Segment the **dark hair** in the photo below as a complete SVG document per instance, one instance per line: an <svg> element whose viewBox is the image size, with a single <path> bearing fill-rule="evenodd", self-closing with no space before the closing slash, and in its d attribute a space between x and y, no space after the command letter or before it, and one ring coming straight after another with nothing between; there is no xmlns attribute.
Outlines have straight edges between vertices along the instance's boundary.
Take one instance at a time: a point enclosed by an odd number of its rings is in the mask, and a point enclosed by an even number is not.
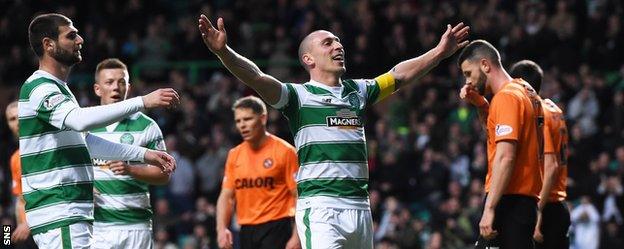
<svg viewBox="0 0 624 249"><path fill-rule="evenodd" d="M42 40L46 37L58 42L59 30L58 26L69 26L72 22L70 19L63 15L54 13L50 13L48 14L42 14L35 17L31 22L28 29L29 40L31 47L35 54L39 57L43 56L44 52Z"/></svg>
<svg viewBox="0 0 624 249"><path fill-rule="evenodd" d="M473 61L484 58L494 62L497 66L502 67L500 54L494 46L488 42L484 40L476 40L469 43L461 52L458 59L458 66L461 68L462 63L467 60Z"/></svg>
<svg viewBox="0 0 624 249"><path fill-rule="evenodd" d="M109 58L100 62L96 67L95 75L96 81L98 75L101 70L106 69L122 69L127 71L128 70L126 64L125 64L120 60L116 58Z"/></svg>
<svg viewBox="0 0 624 249"><path fill-rule="evenodd" d="M267 114L267 110L266 106L263 101L259 98L254 96L249 96L238 99L234 104L233 103L232 110L233 110L241 108L246 108L250 109L256 114Z"/></svg>
<svg viewBox="0 0 624 249"><path fill-rule="evenodd" d="M543 78L543 71L540 66L536 63L530 60L523 60L518 62L517 62L511 66L510 72L510 76L514 78L521 78L526 81L539 93L541 86Z"/></svg>

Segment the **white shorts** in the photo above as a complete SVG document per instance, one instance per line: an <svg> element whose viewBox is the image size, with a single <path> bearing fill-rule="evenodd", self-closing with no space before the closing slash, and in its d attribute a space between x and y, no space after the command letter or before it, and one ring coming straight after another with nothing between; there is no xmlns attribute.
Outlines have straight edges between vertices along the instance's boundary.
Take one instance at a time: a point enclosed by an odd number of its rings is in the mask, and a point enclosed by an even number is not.
<svg viewBox="0 0 624 249"><path fill-rule="evenodd" d="M297 230L301 243L303 249L373 249L373 237L372 218L370 210L350 209L328 208L312 207L296 211L296 218Z"/></svg>
<svg viewBox="0 0 624 249"><path fill-rule="evenodd" d="M151 230L143 229L130 230L120 226L116 229L111 229L111 227L102 228L96 225L93 233L94 240L93 249L119 249L132 248L149 249L153 248L153 238Z"/></svg>
<svg viewBox="0 0 624 249"><path fill-rule="evenodd" d="M92 234L92 225L88 222L79 222L58 228L42 233L33 235L33 239L39 248L52 249L90 249L93 241Z"/></svg>

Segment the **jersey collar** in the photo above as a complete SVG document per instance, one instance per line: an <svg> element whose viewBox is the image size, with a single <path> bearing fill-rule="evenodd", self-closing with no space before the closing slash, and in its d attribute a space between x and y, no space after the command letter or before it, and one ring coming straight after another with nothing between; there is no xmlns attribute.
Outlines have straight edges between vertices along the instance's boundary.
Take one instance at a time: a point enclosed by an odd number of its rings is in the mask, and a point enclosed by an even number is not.
<svg viewBox="0 0 624 249"><path fill-rule="evenodd" d="M307 83L309 84L326 90L330 92L336 96L341 96L342 92L344 87L343 86L341 78L340 81L340 85L335 87L331 87L317 81L310 79L311 80Z"/></svg>

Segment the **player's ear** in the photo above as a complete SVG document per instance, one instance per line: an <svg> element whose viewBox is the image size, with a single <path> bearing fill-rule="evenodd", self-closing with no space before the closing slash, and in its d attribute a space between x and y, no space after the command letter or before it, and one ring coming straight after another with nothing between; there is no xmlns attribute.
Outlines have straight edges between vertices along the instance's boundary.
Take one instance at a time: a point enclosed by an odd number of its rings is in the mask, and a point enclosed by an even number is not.
<svg viewBox="0 0 624 249"><path fill-rule="evenodd" d="M44 52L44 54L47 52L53 52L55 43L52 39L48 37L44 37L42 40L42 44Z"/></svg>
<svg viewBox="0 0 624 249"><path fill-rule="evenodd" d="M491 69L491 64L487 59L483 58L482 60L481 58L479 65L482 71L486 73L489 73Z"/></svg>
<svg viewBox="0 0 624 249"><path fill-rule="evenodd" d="M100 85L97 82L93 84L94 91L97 96L100 97L102 96Z"/></svg>
<svg viewBox="0 0 624 249"><path fill-rule="evenodd" d="M131 84L128 82L125 84L126 88L124 99L124 100L127 99L127 95L128 97L130 90L131 92Z"/></svg>
<svg viewBox="0 0 624 249"><path fill-rule="evenodd" d="M302 56L302 61L309 67L313 67L314 63L314 58L308 53L304 53Z"/></svg>
<svg viewBox="0 0 624 249"><path fill-rule="evenodd" d="M260 117L261 121L264 127L265 126L266 126L268 118L268 114L264 113L266 114L261 114Z"/></svg>

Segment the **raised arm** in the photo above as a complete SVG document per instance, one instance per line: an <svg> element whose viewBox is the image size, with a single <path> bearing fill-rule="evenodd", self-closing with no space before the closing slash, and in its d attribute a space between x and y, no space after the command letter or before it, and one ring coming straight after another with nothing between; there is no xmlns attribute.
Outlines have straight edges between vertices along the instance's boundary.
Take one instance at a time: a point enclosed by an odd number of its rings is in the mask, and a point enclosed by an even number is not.
<svg viewBox="0 0 624 249"><path fill-rule="evenodd" d="M218 57L226 68L235 76L245 84L253 89L266 101L272 105L279 101L282 89L281 82L273 77L262 72L255 63L237 53L227 45L227 35L222 17L217 19L217 28L215 28L207 17L202 14L199 18L198 23L202 38L207 47Z"/></svg>
<svg viewBox="0 0 624 249"><path fill-rule="evenodd" d="M415 82L425 75L433 68L438 65L440 61L454 54L459 49L469 44L467 39L469 31L469 27L464 25L462 22L453 27L449 23L445 32L442 36L440 41L436 47L428 51L424 54L418 57L403 61L394 66L389 73L396 79L395 89L399 89L403 85Z"/></svg>

